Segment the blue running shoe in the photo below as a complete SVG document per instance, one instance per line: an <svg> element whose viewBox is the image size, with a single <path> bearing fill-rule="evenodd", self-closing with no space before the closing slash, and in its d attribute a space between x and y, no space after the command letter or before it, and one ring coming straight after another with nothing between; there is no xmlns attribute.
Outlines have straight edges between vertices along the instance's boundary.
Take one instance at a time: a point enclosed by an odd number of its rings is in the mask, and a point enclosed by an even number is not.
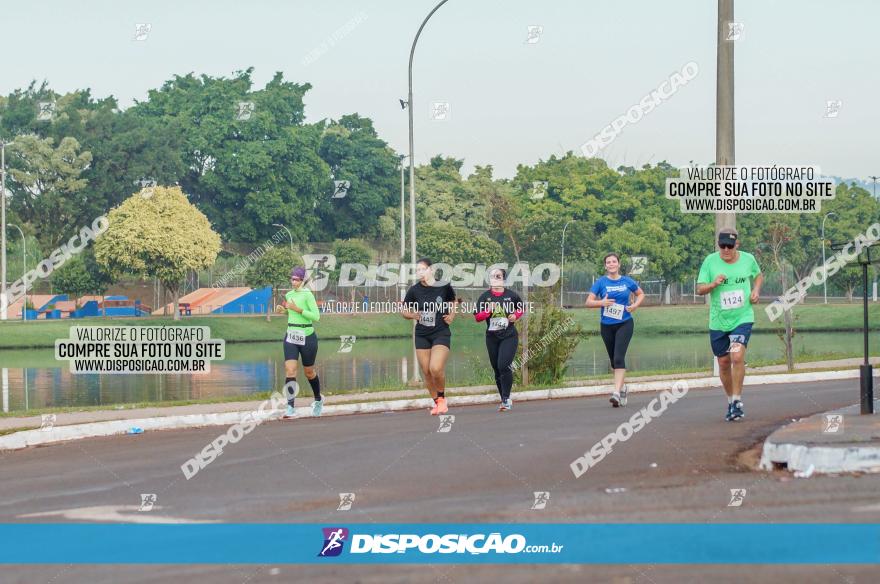
<svg viewBox="0 0 880 584"><path fill-rule="evenodd" d="M741 400L735 400L732 405L732 421L737 421L745 417L743 403Z"/></svg>
<svg viewBox="0 0 880 584"><path fill-rule="evenodd" d="M725 416L725 420L729 422L734 420L733 419L733 403L729 403L728 405L727 412Z"/></svg>
<svg viewBox="0 0 880 584"><path fill-rule="evenodd" d="M290 419L295 417L295 410L293 406L289 404L288 404L286 408L286 412L284 416L282 417L285 419Z"/></svg>
<svg viewBox="0 0 880 584"><path fill-rule="evenodd" d="M312 404L312 417L320 417L322 412L323 406L323 400L315 400Z"/></svg>

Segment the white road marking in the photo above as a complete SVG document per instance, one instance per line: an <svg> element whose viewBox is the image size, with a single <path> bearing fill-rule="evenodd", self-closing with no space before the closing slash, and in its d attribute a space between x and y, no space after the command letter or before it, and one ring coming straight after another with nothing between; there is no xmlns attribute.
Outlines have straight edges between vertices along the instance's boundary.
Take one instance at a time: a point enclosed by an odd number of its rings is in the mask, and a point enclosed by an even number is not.
<svg viewBox="0 0 880 584"><path fill-rule="evenodd" d="M138 505L108 505L102 506L83 507L26 514L17 517L26 518L58 516L71 520L95 522L112 522L150 524L217 523L213 520L194 520L182 518L158 515L151 512L141 512ZM160 509L160 505L153 508Z"/></svg>

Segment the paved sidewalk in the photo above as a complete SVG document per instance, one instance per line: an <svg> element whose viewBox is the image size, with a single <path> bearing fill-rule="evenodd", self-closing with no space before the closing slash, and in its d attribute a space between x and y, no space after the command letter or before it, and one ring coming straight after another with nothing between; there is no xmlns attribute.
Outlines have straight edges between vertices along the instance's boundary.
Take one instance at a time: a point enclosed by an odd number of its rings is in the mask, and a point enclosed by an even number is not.
<svg viewBox="0 0 880 584"><path fill-rule="evenodd" d="M135 408L108 405L107 409L57 413L53 422L54 427L99 422L177 416L217 414L236 412L255 411L263 400L243 400L228 402ZM334 405L423 398L427 396L425 388L325 395L325 405ZM843 359L797 364L795 368L798 372L803 371L831 369L855 369L861 363L861 359ZM41 428L42 416L14 416L0 418L0 432L15 430ZM690 373L647 376L632 376L627 378L628 384L684 379L698 379L707 377L707 371ZM497 391L494 385L455 387L446 389L450 396L484 395L494 395ZM561 387L600 387L609 385L609 378L589 381L573 380L560 383ZM767 373L785 373L785 365L748 368L746 376ZM312 399L307 388L302 389L297 400L298 406L311 406ZM880 358L874 358L872 362L880 366Z"/></svg>
<svg viewBox="0 0 880 584"><path fill-rule="evenodd" d="M860 405L855 405L818 414L795 421L775 431L765 440L760 466L764 470L784 468L794 472L797 477L808 477L815 473L880 472L880 413L860 415ZM875 413L880 411L880 398L874 404Z"/></svg>

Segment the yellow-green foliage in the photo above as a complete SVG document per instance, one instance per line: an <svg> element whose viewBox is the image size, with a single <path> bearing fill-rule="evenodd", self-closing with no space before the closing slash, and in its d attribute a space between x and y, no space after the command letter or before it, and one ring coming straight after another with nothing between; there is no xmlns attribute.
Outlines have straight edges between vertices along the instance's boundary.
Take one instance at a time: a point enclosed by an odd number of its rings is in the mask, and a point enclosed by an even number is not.
<svg viewBox="0 0 880 584"><path fill-rule="evenodd" d="M187 200L180 187L165 187L157 186L133 195L108 214L110 228L95 241L95 255L98 261L115 273L126 272L157 278L169 289L176 289L189 270L206 269L213 264L220 250L220 237L212 228L206 216Z"/></svg>

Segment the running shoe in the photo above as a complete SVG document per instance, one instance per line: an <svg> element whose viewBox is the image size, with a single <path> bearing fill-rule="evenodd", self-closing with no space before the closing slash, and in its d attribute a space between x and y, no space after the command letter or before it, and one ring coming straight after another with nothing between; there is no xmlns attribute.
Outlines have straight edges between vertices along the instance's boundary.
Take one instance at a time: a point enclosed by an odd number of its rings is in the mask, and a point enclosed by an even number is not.
<svg viewBox="0 0 880 584"><path fill-rule="evenodd" d="M320 417L322 413L323 405L323 400L315 400L312 404L312 417Z"/></svg>
<svg viewBox="0 0 880 584"><path fill-rule="evenodd" d="M626 384L624 384L621 389L619 403L621 407L625 407L627 404L627 399L628 389Z"/></svg>
<svg viewBox="0 0 880 584"><path fill-rule="evenodd" d="M437 399L437 414L444 414L448 412L448 408L445 396Z"/></svg>
<svg viewBox="0 0 880 584"><path fill-rule="evenodd" d="M430 411L430 415L438 415L439 411L439 405L438 400L435 399L433 408Z"/></svg>
<svg viewBox="0 0 880 584"><path fill-rule="evenodd" d="M295 417L295 411L294 407L288 404L286 408L286 412L284 416L282 417L285 419L290 419L294 417Z"/></svg>
<svg viewBox="0 0 880 584"><path fill-rule="evenodd" d="M503 412L508 410L507 403L506 401L502 400L498 408L498 412Z"/></svg>
<svg viewBox="0 0 880 584"><path fill-rule="evenodd" d="M609 400L614 408L620 407L621 403L621 397L619 393L615 391L616 392L613 392Z"/></svg>
<svg viewBox="0 0 880 584"><path fill-rule="evenodd" d="M732 421L737 421L745 417L743 403L741 400L735 400L732 405Z"/></svg>
<svg viewBox="0 0 880 584"><path fill-rule="evenodd" d="M507 400L507 409L510 410L511 410L513 405L512 399L510 396Z"/></svg>
<svg viewBox="0 0 880 584"><path fill-rule="evenodd" d="M725 420L729 422L734 420L733 419L733 415L734 407L733 403L729 403L728 405L727 412L725 418Z"/></svg>

